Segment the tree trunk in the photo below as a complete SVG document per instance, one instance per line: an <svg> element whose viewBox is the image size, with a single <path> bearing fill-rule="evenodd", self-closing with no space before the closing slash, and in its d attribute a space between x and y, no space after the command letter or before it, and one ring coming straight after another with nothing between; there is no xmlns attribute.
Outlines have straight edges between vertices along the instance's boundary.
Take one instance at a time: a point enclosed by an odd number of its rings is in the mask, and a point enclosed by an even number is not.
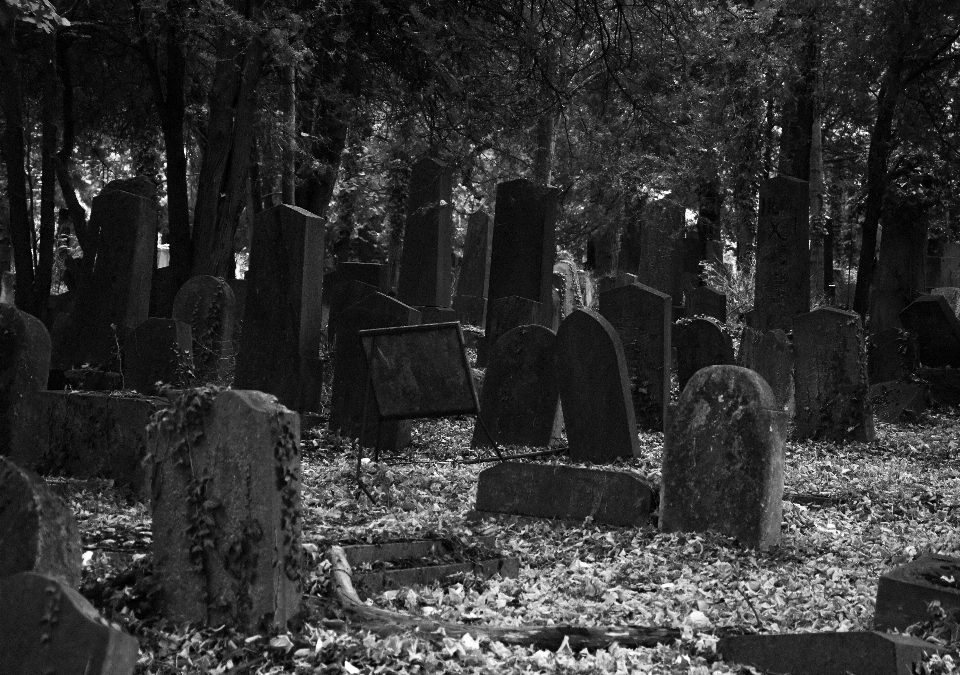
<svg viewBox="0 0 960 675"><path fill-rule="evenodd" d="M282 106L284 119L281 156L282 174L282 203L289 204L295 204L295 186L296 182L295 161L295 155L297 131L296 104L296 69L292 64L283 66L282 73Z"/></svg>
<svg viewBox="0 0 960 675"><path fill-rule="evenodd" d="M824 184L822 154L822 124L821 119L818 115L814 121L812 128L810 154L809 190L810 202L810 255L811 301L825 296L824 275L824 197Z"/></svg>
<svg viewBox="0 0 960 675"><path fill-rule="evenodd" d="M785 175L809 181L813 123L816 117L815 104L817 73L818 42L811 17L805 17L803 21L809 34L800 55L800 72L798 77L787 85L781 126L783 130L780 143L779 174Z"/></svg>
<svg viewBox="0 0 960 675"><path fill-rule="evenodd" d="M55 199L57 178L56 165L56 157L58 142L58 116L62 99L57 68L56 33L43 36L44 45L41 162L40 230L34 286L34 304L39 317L44 315L51 288L56 228L56 208Z"/></svg>

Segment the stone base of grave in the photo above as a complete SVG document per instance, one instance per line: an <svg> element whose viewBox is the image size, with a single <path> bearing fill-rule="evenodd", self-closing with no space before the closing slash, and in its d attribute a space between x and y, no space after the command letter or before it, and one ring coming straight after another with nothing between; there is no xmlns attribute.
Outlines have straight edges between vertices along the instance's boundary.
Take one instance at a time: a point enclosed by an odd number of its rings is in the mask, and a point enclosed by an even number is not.
<svg viewBox="0 0 960 675"><path fill-rule="evenodd" d="M939 601L943 609L948 612L960 610L960 558L936 555L925 555L912 562L883 573L880 578L877 592L874 627L880 630L903 630L910 624L929 620L928 605L934 601Z"/></svg>

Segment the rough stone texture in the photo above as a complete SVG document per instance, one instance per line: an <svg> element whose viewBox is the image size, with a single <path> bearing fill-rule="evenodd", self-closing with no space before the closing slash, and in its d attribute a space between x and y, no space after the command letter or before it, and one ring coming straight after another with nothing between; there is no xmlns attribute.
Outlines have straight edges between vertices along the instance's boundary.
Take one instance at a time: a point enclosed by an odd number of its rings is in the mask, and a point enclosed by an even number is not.
<svg viewBox="0 0 960 675"><path fill-rule="evenodd" d="M913 561L886 571L880 576L877 593L874 626L878 630L904 630L911 624L929 620L928 604L937 600L948 614L960 610L960 558L931 554L926 554Z"/></svg>
<svg viewBox="0 0 960 675"><path fill-rule="evenodd" d="M698 316L707 316L715 319L722 324L726 322L726 294L705 286L699 286L685 295L685 317L692 318Z"/></svg>
<svg viewBox="0 0 960 675"><path fill-rule="evenodd" d="M263 621L282 630L298 611L301 599L300 514L300 428L298 416L267 394L251 391L227 390L219 393L190 428L182 429L162 424L151 437L151 479L154 570L161 589L160 600L164 613L170 620L199 622L209 626L224 624L255 632ZM202 430L203 436L186 446L184 436Z"/></svg>
<svg viewBox="0 0 960 675"><path fill-rule="evenodd" d="M407 441L405 423L379 420L374 393L370 390L366 362L358 334L360 330L414 325L421 324L421 314L417 310L377 292L345 310L339 323L337 347L334 359L334 374L331 400L329 428L348 438L360 438L362 447L375 447L382 451L396 451ZM365 413L367 422L361 433ZM368 406L364 414L364 400Z"/></svg>
<svg viewBox="0 0 960 675"><path fill-rule="evenodd" d="M547 317L547 311L550 307L520 296L509 296L490 300L488 304L487 321L487 329L483 340L479 343L476 362L479 367L487 366L490 352L503 334L517 327L525 325L548 325L552 323L552 316Z"/></svg>
<svg viewBox="0 0 960 675"><path fill-rule="evenodd" d="M609 463L620 457L631 457L639 454L639 444L623 347L616 331L607 320L593 311L580 309L574 312L564 320L557 333L556 346L556 366L561 402L571 459L575 462Z"/></svg>
<svg viewBox="0 0 960 675"><path fill-rule="evenodd" d="M472 448L492 446L487 431L492 435L497 444L538 447L550 447L560 434L559 392L554 363L556 335L543 326L529 325L512 329L503 335L494 347L486 373L480 399L480 413L483 423L478 419L474 428Z"/></svg>
<svg viewBox="0 0 960 675"><path fill-rule="evenodd" d="M627 527L640 527L648 523L653 495L651 488L634 474L616 471L506 462L481 471L477 491L476 511L491 512L543 518L581 521L589 516L598 524Z"/></svg>
<svg viewBox="0 0 960 675"><path fill-rule="evenodd" d="M705 367L716 365L736 365L732 339L714 319L702 318L685 319L674 324L673 345L676 353L677 374L681 392L693 374Z"/></svg>
<svg viewBox="0 0 960 675"><path fill-rule="evenodd" d="M180 388L188 384L193 363L192 348L192 332L189 324L173 319L149 318L132 330L126 337L124 355L124 387L145 395L157 395L164 384Z"/></svg>
<svg viewBox="0 0 960 675"><path fill-rule="evenodd" d="M113 480L117 488L138 495L144 494L145 477L142 462L146 454L146 427L154 413L165 404L164 399L90 392L43 391L36 394L28 411L18 422L14 432L11 458L21 465L45 475L65 475L77 478L104 478Z"/></svg>
<svg viewBox="0 0 960 675"><path fill-rule="evenodd" d="M809 199L807 182L789 177L779 176L761 182L756 254L755 329L763 331L776 329L789 330L794 316L808 312L810 299L809 248Z"/></svg>
<svg viewBox="0 0 960 675"><path fill-rule="evenodd" d="M9 305L0 305L0 455L11 454L14 429L23 422L21 418L27 415L37 392L46 389L49 375L51 354L51 339L46 329L38 319Z"/></svg>
<svg viewBox="0 0 960 675"><path fill-rule="evenodd" d="M896 423L907 417L914 418L925 411L928 385L921 382L909 382L889 381L872 385L869 390L868 397L876 419L881 422L888 423Z"/></svg>
<svg viewBox="0 0 960 675"><path fill-rule="evenodd" d="M846 632L842 633L825 633L742 635L723 638L716 649L726 662L750 665L762 672L772 672L793 675L914 675L913 665L921 662L924 654L946 654L948 650L911 636L866 632Z"/></svg>
<svg viewBox="0 0 960 675"><path fill-rule="evenodd" d="M81 550L78 526L68 505L50 490L43 479L5 458L0 458L0 579L24 572L35 572L59 579L72 587L78 587L80 580Z"/></svg>
<svg viewBox="0 0 960 675"><path fill-rule="evenodd" d="M664 443L660 513L660 528L662 532L716 531L738 539L742 545L764 549L779 543L782 511L784 452L787 417L778 407L771 388L757 373L741 367L720 365L698 370L683 390L669 424Z"/></svg>
<svg viewBox="0 0 960 675"><path fill-rule="evenodd" d="M671 297L641 283L618 287L600 294L599 313L614 327L621 341L628 370L631 397L635 418L639 429L663 431L670 393L671 333Z"/></svg>
<svg viewBox="0 0 960 675"><path fill-rule="evenodd" d="M954 314L960 316L960 288L956 287L941 287L931 289L930 293L934 295L939 295L944 297L947 301Z"/></svg>
<svg viewBox="0 0 960 675"><path fill-rule="evenodd" d="M636 272L640 283L671 296L673 305L681 305L683 300L682 274L683 264L684 208L665 199L647 202L643 208L639 247L641 254Z"/></svg>
<svg viewBox="0 0 960 675"><path fill-rule="evenodd" d="M554 287L560 297L560 320L568 316L575 310L584 307L584 302L579 281L576 265L569 261L558 261L554 266L554 273L553 277Z"/></svg>
<svg viewBox="0 0 960 675"><path fill-rule="evenodd" d="M795 411L794 355L792 343L783 330L759 332L745 326L741 338L738 365L755 371L767 382L773 392L778 409L785 411L792 417Z"/></svg>
<svg viewBox="0 0 960 675"><path fill-rule="evenodd" d="M332 292L327 325L327 332L328 344L335 345L338 326L344 311L349 307L378 292L378 288L369 284L359 281L349 280L339 284Z"/></svg>
<svg viewBox="0 0 960 675"><path fill-rule="evenodd" d="M795 376L796 408L794 422L794 434L796 438L814 438L835 441L872 441L875 436L873 415L869 405L865 337L857 314L827 307L793 318L793 338L795 357Z"/></svg>
<svg viewBox="0 0 960 675"><path fill-rule="evenodd" d="M939 295L922 295L904 309L899 315L904 328L916 335L918 360L924 367L960 367L960 321L944 297Z"/></svg>
<svg viewBox="0 0 960 675"><path fill-rule="evenodd" d="M192 333L192 352L195 378L204 383L220 382L225 383L233 369L234 348L233 335L236 307L236 301L232 287L222 279L206 275L192 277L180 288L173 305L172 318L190 325Z"/></svg>
<svg viewBox="0 0 960 675"><path fill-rule="evenodd" d="M412 167L409 187L397 295L400 301L412 306L450 307L452 286L452 238L453 234L452 169L435 159L423 158Z"/></svg>
<svg viewBox="0 0 960 675"><path fill-rule="evenodd" d="M457 283L457 296L467 296L475 298L486 298L489 281L491 257L493 241L493 228L488 214L482 211L477 211L469 216L463 251L463 256L459 271ZM472 325L485 325L481 322Z"/></svg>
<svg viewBox="0 0 960 675"><path fill-rule="evenodd" d="M890 328L868 336L868 372L870 384L875 384L908 378L917 368L917 342L915 334L896 328Z"/></svg>
<svg viewBox="0 0 960 675"><path fill-rule="evenodd" d="M139 645L137 639L104 620L87 600L69 585L49 576L25 572L0 581L0 671L6 675L132 675L139 656Z"/></svg>
<svg viewBox="0 0 960 675"><path fill-rule="evenodd" d="M324 248L324 226L320 218L298 207L281 205L256 214L247 277L248 289L240 348L236 361L234 388L261 391L275 395L282 404L301 412L319 412L322 376L320 360L322 275Z"/></svg>

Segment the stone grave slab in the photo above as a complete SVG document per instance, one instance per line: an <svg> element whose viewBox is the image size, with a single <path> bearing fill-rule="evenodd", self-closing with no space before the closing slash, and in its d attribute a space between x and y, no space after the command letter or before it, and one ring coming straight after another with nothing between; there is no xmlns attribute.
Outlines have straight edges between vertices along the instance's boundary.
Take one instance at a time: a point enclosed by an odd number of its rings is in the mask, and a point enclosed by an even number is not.
<svg viewBox="0 0 960 675"><path fill-rule="evenodd" d="M649 520L653 495L651 487L634 474L626 472L529 463L505 462L486 469L480 473L477 491L476 511L482 514L495 513L553 519L582 521L589 516L596 523L615 526L636 527L646 525Z"/></svg>
<svg viewBox="0 0 960 675"><path fill-rule="evenodd" d="M631 457L639 454L639 442L631 397L628 371L620 338L607 320L593 311L581 309L575 311L563 321L557 333L556 346L556 370L571 460L578 462L607 463L621 457Z"/></svg>
<svg viewBox="0 0 960 675"><path fill-rule="evenodd" d="M671 296L673 306L681 305L683 300L684 236L684 208L667 198L658 200L649 200L644 204L641 215L639 250L639 265L635 268L639 283Z"/></svg>
<svg viewBox="0 0 960 675"><path fill-rule="evenodd" d="M714 365L735 365L735 360L732 339L715 319L700 317L690 319L685 319L675 322L672 342L676 352L677 375L681 392L695 372L703 368Z"/></svg>
<svg viewBox="0 0 960 675"><path fill-rule="evenodd" d="M484 338L478 346L477 361L478 368L488 365L489 354L501 336L516 327L527 325L542 325L546 326L552 322L552 313L549 313L550 306L519 296L509 296L489 300L487 318L487 328Z"/></svg>
<svg viewBox="0 0 960 675"><path fill-rule="evenodd" d="M698 316L704 316L714 318L722 324L726 322L726 294L705 286L700 286L685 294L685 317L690 318Z"/></svg>
<svg viewBox="0 0 960 675"><path fill-rule="evenodd" d="M490 447L492 443L487 435L487 429L499 446L549 447L559 438L562 421L558 415L559 392L554 363L556 334L544 326L529 325L515 328L503 335L494 347L485 376L480 398L480 413L483 423L478 420L475 424L472 442L474 448Z"/></svg>
<svg viewBox="0 0 960 675"><path fill-rule="evenodd" d="M351 280L339 284L332 292L327 328L328 343L335 346L337 327L344 311L349 307L378 292L378 288L367 283Z"/></svg>
<svg viewBox="0 0 960 675"><path fill-rule="evenodd" d="M151 436L151 481L154 570L161 589L161 605L166 616L173 621L189 621L212 625L227 624L255 632L263 621L282 630L299 610L301 598L300 514L300 432L298 416L267 393L225 389L211 401L187 390L178 405L195 404L200 412L188 429L177 428L176 413L159 421ZM183 439L200 431L204 434L187 446Z"/></svg>
<svg viewBox="0 0 960 675"><path fill-rule="evenodd" d="M913 665L920 663L925 655L946 654L948 650L911 636L873 632L846 632L838 633L743 635L723 638L716 648L726 662L749 665L760 671L790 675L914 675Z"/></svg>
<svg viewBox="0 0 960 675"><path fill-rule="evenodd" d="M453 225L452 172L450 167L432 158L423 158L412 166L408 195L397 294L399 301L412 306L450 307L452 286L452 247Z"/></svg>
<svg viewBox="0 0 960 675"><path fill-rule="evenodd" d="M157 395L164 385L182 388L190 382L193 365L193 345L191 325L175 319L165 319L153 317L146 320L132 330L125 340L123 377L125 387L144 395Z"/></svg>
<svg viewBox="0 0 960 675"><path fill-rule="evenodd" d="M931 289L930 293L934 295L939 295L945 298L954 314L960 316L960 288L956 287L939 287Z"/></svg>
<svg viewBox="0 0 960 675"><path fill-rule="evenodd" d="M888 381L873 385L869 388L868 397L876 419L882 422L891 424L899 422L905 416L915 416L923 413L926 409L927 385L921 382Z"/></svg>
<svg viewBox="0 0 960 675"><path fill-rule="evenodd" d="M21 417L30 415L30 407L37 392L46 389L50 370L51 348L51 339L45 327L38 319L7 304L0 304L0 456L11 454L14 431L22 422Z"/></svg>
<svg viewBox="0 0 960 675"><path fill-rule="evenodd" d="M882 573L878 585L874 622L874 629L904 631L911 624L929 620L928 604L938 600L943 608L948 613L960 610L960 558L941 555L926 554L911 562Z"/></svg>
<svg viewBox="0 0 960 675"><path fill-rule="evenodd" d="M906 329L916 335L918 360L924 367L960 367L960 321L944 297L939 295L922 295L900 312L899 318Z"/></svg>
<svg viewBox="0 0 960 675"><path fill-rule="evenodd" d="M915 335L907 331L896 328L889 328L868 335L868 375L870 384L876 384L890 381L907 379L917 368L917 344Z"/></svg>
<svg viewBox="0 0 960 675"><path fill-rule="evenodd" d="M736 538L745 546L766 549L779 543L782 511L784 456L787 415L780 410L768 384L756 372L735 366L717 365L698 370L686 385L670 421L664 442L660 512L660 529L664 532L699 532L711 530Z"/></svg>
<svg viewBox="0 0 960 675"><path fill-rule="evenodd" d="M234 346L234 328L236 313L236 300L233 289L222 279L207 275L199 275L188 280L179 290L173 303L172 318L190 325L192 337L192 352L195 378L201 383L226 382L232 370L235 351Z"/></svg>
<svg viewBox="0 0 960 675"><path fill-rule="evenodd" d="M139 657L139 645L137 639L104 620L82 595L61 581L41 574L23 573L0 580L0 671L6 675L28 675L52 673L59 675L132 675Z"/></svg>
<svg viewBox="0 0 960 675"><path fill-rule="evenodd" d="M463 256L457 279L456 294L453 305L457 309L462 323L479 326L485 326L485 303L488 289L493 237L493 227L488 214L482 211L477 211L469 216L463 251Z"/></svg>
<svg viewBox="0 0 960 675"><path fill-rule="evenodd" d="M78 526L69 506L51 491L43 479L5 458L0 458L0 580L24 572L33 572L59 579L73 588L80 584L81 550Z"/></svg>
<svg viewBox="0 0 960 675"><path fill-rule="evenodd" d="M738 365L755 371L769 384L776 400L778 408L785 411L792 417L795 411L794 356L792 343L784 331L777 329L770 331L761 332L745 326L741 338Z"/></svg>

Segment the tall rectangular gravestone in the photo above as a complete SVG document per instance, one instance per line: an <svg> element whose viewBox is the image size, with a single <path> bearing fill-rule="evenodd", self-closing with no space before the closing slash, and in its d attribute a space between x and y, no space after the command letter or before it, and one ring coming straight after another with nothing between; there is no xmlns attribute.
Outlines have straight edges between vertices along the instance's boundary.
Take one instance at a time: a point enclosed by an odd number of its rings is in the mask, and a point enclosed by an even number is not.
<svg viewBox="0 0 960 675"><path fill-rule="evenodd" d="M552 322L552 313L548 312L549 306L518 296L509 296L491 300L487 317L487 328L484 340L479 343L476 362L478 367L485 367L489 360L489 356L501 336L516 327L528 325L542 325L549 326Z"/></svg>
<svg viewBox="0 0 960 675"><path fill-rule="evenodd" d="M639 283L671 296L673 306L682 305L683 299L682 274L684 257L684 209L670 202L666 199L646 202L642 211L642 222L640 228L640 260L636 273Z"/></svg>
<svg viewBox="0 0 960 675"><path fill-rule="evenodd" d="M757 231L755 297L754 307L755 315L754 328L761 331L777 329L790 330L792 317L809 312L810 303L809 242L809 199L807 182L794 178L779 176L761 182L758 226Z"/></svg>
<svg viewBox="0 0 960 675"><path fill-rule="evenodd" d="M37 393L47 388L50 367L51 349L51 338L40 320L7 304L1 304L0 309L0 380L0 456L12 454L14 438L32 415ZM34 433L31 429L30 434L32 441Z"/></svg>
<svg viewBox="0 0 960 675"><path fill-rule="evenodd" d="M792 417L795 411L794 358L793 345L783 330L760 332L748 327L744 327L740 343L740 351L738 357L738 365L755 371L769 384L780 409L785 411Z"/></svg>
<svg viewBox="0 0 960 675"><path fill-rule="evenodd" d="M280 205L256 214L247 281L247 294L240 348L236 361L235 388L257 390L276 395L282 404L302 412L319 412L322 376L319 355L321 336L321 304L324 245L324 226L320 218L298 207L287 205Z"/></svg>
<svg viewBox="0 0 960 675"><path fill-rule="evenodd" d="M488 214L479 210L469 217L461 264L457 281L456 295L453 302L453 306L461 323L477 326L485 326L486 308L493 238L493 231Z"/></svg>

